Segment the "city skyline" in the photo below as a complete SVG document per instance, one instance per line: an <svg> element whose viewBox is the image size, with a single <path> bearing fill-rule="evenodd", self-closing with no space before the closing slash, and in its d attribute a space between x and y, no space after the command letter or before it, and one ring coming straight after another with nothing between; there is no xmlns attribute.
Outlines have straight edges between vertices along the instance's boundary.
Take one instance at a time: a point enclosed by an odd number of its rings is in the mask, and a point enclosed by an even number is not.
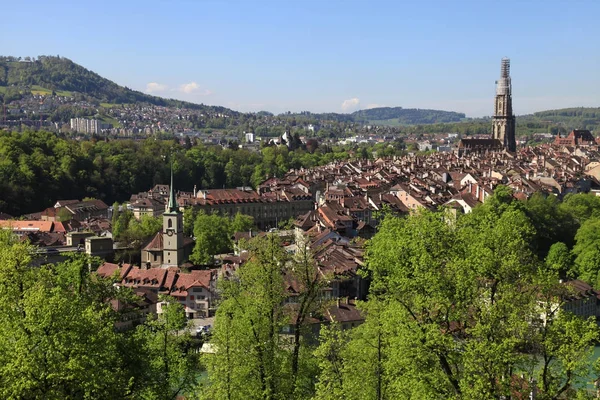
<svg viewBox="0 0 600 400"><path fill-rule="evenodd" d="M512 77L515 84L513 109L516 115L557 108L600 105L599 55L588 51L594 44L594 17L600 9L596 2L580 1L572 8L558 2L530 3L505 2L502 8L476 2L463 2L459 5L434 2L423 5L380 2L374 5L361 2L324 2L283 3L263 1L257 3L179 2L171 4L152 2L103 3L101 10L73 2L46 3L35 1L25 6L15 3L3 7L11 17L6 20L6 29L20 34L0 37L3 55L30 56L59 54L121 85L159 96L228 107L239 111L346 112L379 106L440 109L467 113L468 117L491 116L494 111L493 96L499 60L505 56L512 59Z"/></svg>

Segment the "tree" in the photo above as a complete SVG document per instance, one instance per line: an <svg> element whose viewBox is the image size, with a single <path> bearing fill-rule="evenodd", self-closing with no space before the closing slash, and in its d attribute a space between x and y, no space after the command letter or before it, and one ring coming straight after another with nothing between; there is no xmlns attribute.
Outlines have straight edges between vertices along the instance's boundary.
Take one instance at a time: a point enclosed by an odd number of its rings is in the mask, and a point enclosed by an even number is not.
<svg viewBox="0 0 600 400"><path fill-rule="evenodd" d="M247 232L255 227L254 222L254 218L251 216L242 214L238 212L231 221L229 225L229 231L231 235L237 232Z"/></svg>
<svg viewBox="0 0 600 400"><path fill-rule="evenodd" d="M211 382L206 393L208 399L268 399L289 398L290 391L289 376L289 357L279 332L286 321L282 305L286 297L283 281L282 269L287 260L287 256L280 246L274 234L264 238L256 238L251 241L251 256L248 262L241 267L233 279L220 282L223 301L217 312L213 336L213 342L218 351L208 361L209 375Z"/></svg>
<svg viewBox="0 0 600 400"><path fill-rule="evenodd" d="M525 202L525 210L529 218L532 222L536 230L536 238L534 242L537 251L540 258L544 258L548 252L551 245L556 242L563 242L572 246L576 228L576 222L572 215L566 208L561 206L561 204L556 196L545 196L540 193L536 193Z"/></svg>
<svg viewBox="0 0 600 400"><path fill-rule="evenodd" d="M194 235L194 228L197 211L192 207L185 207L183 214L183 228L185 236L190 237Z"/></svg>
<svg viewBox="0 0 600 400"><path fill-rule="evenodd" d="M34 249L25 243L20 243L13 239L7 231L2 231L0 238L0 398L43 398L52 399L75 398L123 398L129 394L132 372L125 369L125 363L119 351L120 336L114 330L116 315L105 298L118 298L119 293L112 285L89 274L88 269L89 260L84 255L78 255L62 263L31 268L30 263L35 254Z"/></svg>
<svg viewBox="0 0 600 400"><path fill-rule="evenodd" d="M58 211L57 215L60 222L65 222L71 220L73 216L66 208L61 207Z"/></svg>
<svg viewBox="0 0 600 400"><path fill-rule="evenodd" d="M598 331L594 317L587 320L563 310L565 299L572 295L569 287L559 283L559 277L570 257L564 244L558 242L552 246L544 264L540 265L536 278L537 294L537 299L541 307L541 322L534 341L536 345L533 354L537 362L532 365L531 375L535 375L540 386L540 399L555 399L565 395L570 398L574 397L576 391L574 387L584 384L590 370L589 361L594 344L598 339ZM536 371L535 364L542 365Z"/></svg>
<svg viewBox="0 0 600 400"><path fill-rule="evenodd" d="M314 384L312 369L310 363L300 364L304 361L311 359L305 356L309 354L303 354L309 347L306 337L312 334L310 327L307 322L311 315L323 313L324 303L318 298L322 290L332 277L323 275L318 268L313 255L308 246L301 244L286 271L287 280L295 283L296 298L292 311L291 323L294 334L292 345L291 364L291 382L294 395L299 398L306 398L312 393Z"/></svg>
<svg viewBox="0 0 600 400"><path fill-rule="evenodd" d="M147 367L145 374L146 384L141 393L142 398L172 400L192 389L195 383L196 374L198 370L198 361L196 355L189 351L191 338L190 333L186 330L187 322L183 306L170 297L161 297L161 308L162 312L142 325L138 326L135 335L136 341L141 344L142 358Z"/></svg>
<svg viewBox="0 0 600 400"><path fill-rule="evenodd" d="M589 364L586 357L597 334L593 323L561 311L556 299L560 287L558 276L568 262L565 245L552 246L545 263L540 262L535 251L536 231L522 204L514 199L510 190L501 187L482 206L450 223L444 211L434 212L423 210L402 220L387 214L367 248L366 266L371 283L365 323L351 332L335 371L341 378L342 385L318 384L318 398L328 398L341 391L344 398L379 399L406 398L436 399L497 398L529 394L532 386L527 382L535 377L547 398L574 397L578 381L584 376ZM327 360L320 359L323 368L321 382L330 382L333 365ZM546 323L540 323L541 304L550 307L554 314L547 313ZM545 371L536 370L537 359L547 366ZM521 382L516 371L527 372L527 379ZM358 376L354 373L357 369L363 372Z"/></svg>
<svg viewBox="0 0 600 400"><path fill-rule="evenodd" d="M566 276L572 278L576 278L576 272L573 268L573 257L566 244L559 242L555 242L550 248L545 261L546 266L557 273L559 277L562 276Z"/></svg>
<svg viewBox="0 0 600 400"><path fill-rule="evenodd" d="M129 223L133 216L133 215L123 204L123 211L119 210L121 206L116 202L113 204L112 227L112 231L113 237L115 241L119 239L122 234L128 229Z"/></svg>
<svg viewBox="0 0 600 400"><path fill-rule="evenodd" d="M320 342L319 347L313 352L318 362L320 371L317 382L315 386L316 391L315 400L335 400L345 398L344 383L344 356L348 340L347 333L341 330L339 324L334 322L331 325L322 327L320 334Z"/></svg>
<svg viewBox="0 0 600 400"><path fill-rule="evenodd" d="M600 218L590 218L583 223L577 232L575 239L576 243L573 249L573 253L576 257L575 262L579 278L586 281L592 285L596 285L600 282L598 273L600 270Z"/></svg>
<svg viewBox="0 0 600 400"><path fill-rule="evenodd" d="M194 225L194 235L196 239L196 243L192 254L190 260L199 264L204 264L213 263L213 255L231 251L232 247L232 241L230 236L229 221L229 217L222 217L217 214L207 214L200 212L196 217Z"/></svg>

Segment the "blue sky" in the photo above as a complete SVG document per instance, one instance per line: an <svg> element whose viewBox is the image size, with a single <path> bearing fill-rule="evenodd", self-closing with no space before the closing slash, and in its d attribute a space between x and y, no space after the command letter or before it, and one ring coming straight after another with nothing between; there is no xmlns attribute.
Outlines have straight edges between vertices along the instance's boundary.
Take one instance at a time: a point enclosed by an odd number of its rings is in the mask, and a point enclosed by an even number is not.
<svg viewBox="0 0 600 400"><path fill-rule="evenodd" d="M338 0L132 1L26 1L0 0L3 33L0 37L0 54L17 56L62 55L122 85L153 94L247 111L267 110L277 113L288 111L345 112L377 106L432 108L464 112L471 117L490 115L493 109L494 82L499 77L501 57L511 57L514 113L523 114L546 109L579 106L600 106L600 32L598 28L600 1L491 1L344 1Z"/></svg>

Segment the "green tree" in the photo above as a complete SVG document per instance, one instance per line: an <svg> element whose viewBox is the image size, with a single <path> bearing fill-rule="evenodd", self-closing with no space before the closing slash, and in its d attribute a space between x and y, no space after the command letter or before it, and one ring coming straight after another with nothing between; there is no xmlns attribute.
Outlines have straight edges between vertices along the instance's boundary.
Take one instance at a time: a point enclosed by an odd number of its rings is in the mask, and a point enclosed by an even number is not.
<svg viewBox="0 0 600 400"><path fill-rule="evenodd" d="M536 231L522 204L514 199L509 189L499 188L495 194L470 214L460 216L450 225L444 212L421 211L407 218L399 219L389 215L385 217L376 236L368 243L366 264L371 283L369 300L365 308L366 322L352 332L336 370L343 384L318 386L318 397L327 398L341 391L344 398L379 399L405 398L446 399L495 398L529 394L530 386L514 379L518 370L542 381L546 397L575 396L577 385L589 366L586 356L596 335L596 329L591 323L561 311L556 299L560 291L559 275L568 263L565 245L552 246L545 263L539 262L535 249ZM554 314L547 317L545 324L539 322L542 305L552 307ZM331 374L333 366L328 360L321 359L322 374ZM537 360L547 365L546 370L540 373ZM331 378L325 375L319 381L330 382ZM357 376L355 370L365 371Z"/></svg>
<svg viewBox="0 0 600 400"><path fill-rule="evenodd" d="M138 326L134 337L140 345L142 353L142 359L147 368L145 372L146 384L142 390L141 398L171 400L193 389L196 381L196 375L199 370L199 362L196 355L190 351L191 334L186 330L187 322L183 306L171 297L161 297L161 311L156 318L150 318L145 324Z"/></svg>
<svg viewBox="0 0 600 400"><path fill-rule="evenodd" d="M536 345L533 352L534 360L530 374L536 376L540 386L539 399L574 398L576 392L575 388L586 384L586 379L591 371L589 363L594 344L598 339L598 330L594 317L588 320L570 313L563 309L567 299L572 296L571 287L559 283L560 274L569 263L570 256L564 244L557 243L552 246L545 263L540 265L536 278L537 298L539 304L541 320L534 341Z"/></svg>
<svg viewBox="0 0 600 400"><path fill-rule="evenodd" d="M598 274L600 270L600 219L596 218L590 218L583 223L577 232L575 237L576 243L573 249L573 253L576 257L575 262L579 278L595 286L600 282Z"/></svg>
<svg viewBox="0 0 600 400"><path fill-rule="evenodd" d="M213 342L218 350L208 361L208 367L211 384L207 388L206 397L212 399L272 399L289 398L291 392L289 370L289 354L286 350L280 332L286 320L282 305L286 297L284 289L282 269L287 260L287 256L280 246L275 236L271 235L265 238L256 238L251 241L251 258L237 272L236 278L221 282L222 302L217 312L213 336Z"/></svg>
<svg viewBox="0 0 600 400"><path fill-rule="evenodd" d="M123 398L129 395L132 372L124 368L126 364L119 350L120 336L113 330L117 315L105 299L118 297L118 292L112 285L89 274L88 269L89 260L81 254L63 263L32 268L30 264L35 253L33 248L24 243L17 242L5 231L0 233L0 398L35 398L54 399L77 398Z"/></svg>
<svg viewBox="0 0 600 400"><path fill-rule="evenodd" d="M320 334L320 342L319 347L313 352L318 362L320 371L317 382L315 386L316 391L315 400L335 400L345 398L344 384L345 374L343 370L345 366L344 359L348 340L347 333L341 330L339 323L331 323L331 325L322 327Z"/></svg>
<svg viewBox="0 0 600 400"><path fill-rule="evenodd" d="M252 216L242 214L238 212L231 221L229 225L229 231L232 236L236 232L247 232L254 228L255 228L254 219Z"/></svg>
<svg viewBox="0 0 600 400"><path fill-rule="evenodd" d="M205 264L212 263L214 255L232 251L232 243L229 226L230 222L228 217L223 217L217 214L207 214L200 212L196 217L194 225L194 235L196 239L196 243L192 254L190 260L199 264Z"/></svg>
<svg viewBox="0 0 600 400"><path fill-rule="evenodd" d="M190 237L194 235L194 227L197 211L192 207L185 207L183 214L183 227L185 236Z"/></svg>

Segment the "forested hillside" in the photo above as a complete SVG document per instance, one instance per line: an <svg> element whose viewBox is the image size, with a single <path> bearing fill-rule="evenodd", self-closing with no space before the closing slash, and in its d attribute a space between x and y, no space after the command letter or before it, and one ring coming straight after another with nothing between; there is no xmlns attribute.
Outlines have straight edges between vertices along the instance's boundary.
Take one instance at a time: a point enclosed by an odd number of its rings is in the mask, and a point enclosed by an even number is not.
<svg viewBox="0 0 600 400"><path fill-rule="evenodd" d="M83 67L64 57L46 56L41 56L34 60L26 61L17 59L13 57L0 57L0 87L28 87L37 86L54 91L60 91L77 92L93 98L101 102L121 104L126 103L147 103L160 106L166 106L192 108L198 108L209 107L183 101L152 96L119 85ZM222 107L216 107L224 112L233 113L233 111Z"/></svg>
<svg viewBox="0 0 600 400"><path fill-rule="evenodd" d="M356 111L351 114L355 122L363 122L367 123L371 121L386 120L396 119L399 125L418 124L447 123L452 122L458 122L462 120L466 117L464 113L426 109L407 109L400 107L382 107Z"/></svg>
<svg viewBox="0 0 600 400"><path fill-rule="evenodd" d="M309 121L315 123L323 121L352 122L363 124L373 124L379 122L389 125L410 125L440 123L458 122L465 119L465 114L447 111L424 109L407 109L400 107L382 107L364 110L360 110L349 114L331 113L314 113L308 112L279 114L280 118L293 119L299 121Z"/></svg>
<svg viewBox="0 0 600 400"><path fill-rule="evenodd" d="M569 108L536 112L531 115L518 116L517 123L521 122L527 124L531 122L541 124L553 123L563 127L567 130L578 129L587 129L591 131L596 131L600 130L600 108L591 108L582 107L578 108Z"/></svg>

